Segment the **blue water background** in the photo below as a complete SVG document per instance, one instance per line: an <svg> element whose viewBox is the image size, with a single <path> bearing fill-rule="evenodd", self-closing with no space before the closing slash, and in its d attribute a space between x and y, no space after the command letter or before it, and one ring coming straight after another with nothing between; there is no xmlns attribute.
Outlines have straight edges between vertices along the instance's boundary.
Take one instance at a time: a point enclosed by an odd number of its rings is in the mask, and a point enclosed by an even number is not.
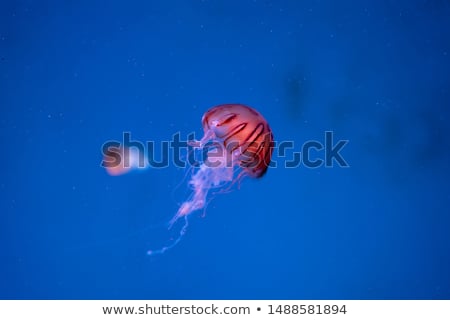
<svg viewBox="0 0 450 320"><path fill-rule="evenodd" d="M0 137L2 147L0 185L0 298L29 299L450 299L450 210L449 167L450 137L448 133L450 94L450 3L444 0L390 1L240 1L53 1L2 1L0 5ZM189 231L177 247L163 255L149 258L146 251L164 243L169 235L160 223L169 220L188 195L184 171L173 166L119 177L109 177L100 166L102 145L106 140L119 139L126 130L137 140L168 141L175 132L202 134L201 117L210 106L231 102L245 103L258 109L269 121L277 141L293 140L298 152L304 142L312 139L323 142L325 131L334 131L334 140L349 140L342 153L350 167L315 168L271 168L263 179L246 179L230 193L215 195L202 218L202 211L191 215Z"/></svg>

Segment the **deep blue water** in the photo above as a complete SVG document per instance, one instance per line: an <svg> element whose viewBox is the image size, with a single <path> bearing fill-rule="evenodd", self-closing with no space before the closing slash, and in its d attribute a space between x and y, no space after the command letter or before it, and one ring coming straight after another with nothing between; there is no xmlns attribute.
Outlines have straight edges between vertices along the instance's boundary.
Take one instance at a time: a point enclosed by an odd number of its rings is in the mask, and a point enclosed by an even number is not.
<svg viewBox="0 0 450 320"><path fill-rule="evenodd" d="M448 133L450 94L450 4L447 0L387 1L226 1L143 1L139 2L87 1L2 1L0 8L0 136L2 149L0 184L0 298L27 299L450 299L450 199L449 176L450 137ZM214 196L201 219L199 211L191 216L189 230L180 244L162 256L148 257L146 251L164 243L169 235L160 223L171 218L188 193L183 171L174 166L111 178L100 165L102 144L129 131L136 140L167 141L177 132L202 134L201 117L210 106L231 102L245 103L258 109L268 120L277 141L293 140L298 151L307 140L323 141L325 131L333 131L335 140L349 140L341 153L351 167L271 168L263 179L246 179L231 192Z"/></svg>

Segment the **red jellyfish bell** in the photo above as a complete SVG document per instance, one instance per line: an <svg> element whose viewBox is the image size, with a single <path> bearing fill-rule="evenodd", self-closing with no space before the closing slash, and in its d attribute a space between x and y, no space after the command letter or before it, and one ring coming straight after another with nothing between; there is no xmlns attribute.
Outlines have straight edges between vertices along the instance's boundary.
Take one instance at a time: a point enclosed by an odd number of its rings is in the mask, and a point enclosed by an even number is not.
<svg viewBox="0 0 450 320"><path fill-rule="evenodd" d="M266 173L271 158L273 147L273 136L270 128L267 122L260 113L250 107L240 104L225 104L216 106L207 111L202 118L202 122L205 133L204 139L218 139L222 142L226 150L230 151L237 164L244 169L244 172L254 178L258 178L262 176Z"/></svg>
<svg viewBox="0 0 450 320"><path fill-rule="evenodd" d="M188 216L195 211L205 207L207 195L210 190L223 188L240 178L247 175L253 178L260 178L265 174L270 163L274 143L271 130L267 122L261 114L252 108L241 104L222 104L209 109L204 115L202 120L204 135L200 141L191 141L190 144L196 149L207 149L207 156L198 168L194 169L189 184L193 191L188 200L182 203L176 214L168 224L170 230L181 217L184 221L179 234L171 243L161 249L148 251L150 255L163 253L177 244L185 233L188 225Z"/></svg>

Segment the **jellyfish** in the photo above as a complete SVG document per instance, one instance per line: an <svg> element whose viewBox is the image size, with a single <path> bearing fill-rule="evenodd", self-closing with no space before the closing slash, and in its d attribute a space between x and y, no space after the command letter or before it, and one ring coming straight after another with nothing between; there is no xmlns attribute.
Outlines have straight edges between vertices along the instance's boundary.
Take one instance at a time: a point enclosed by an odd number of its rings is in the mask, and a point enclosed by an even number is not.
<svg viewBox="0 0 450 320"><path fill-rule="evenodd" d="M189 216L194 212L205 208L209 191L216 189L227 189L236 182L247 176L254 178L261 178L266 172L270 163L274 144L273 135L269 125L263 116L253 108L242 104L223 104L211 108L203 115L202 122L204 134L200 140L189 141L189 145L195 150L207 148L207 157L200 165L192 170L192 174L188 183L193 192L186 201L182 203L176 213L167 225L168 229L172 229L174 225L180 221L183 223L177 236L167 245L159 249L147 251L149 255L161 254L177 245L187 231Z"/></svg>
<svg viewBox="0 0 450 320"><path fill-rule="evenodd" d="M103 151L104 156L102 162L101 166L105 168L107 173L112 176L117 176L126 174L132 171L145 169L148 167L148 163L145 158L137 149L130 148L129 146L123 146L114 144L108 146L104 145L105 149ZM140 155L144 157L141 158Z"/></svg>

